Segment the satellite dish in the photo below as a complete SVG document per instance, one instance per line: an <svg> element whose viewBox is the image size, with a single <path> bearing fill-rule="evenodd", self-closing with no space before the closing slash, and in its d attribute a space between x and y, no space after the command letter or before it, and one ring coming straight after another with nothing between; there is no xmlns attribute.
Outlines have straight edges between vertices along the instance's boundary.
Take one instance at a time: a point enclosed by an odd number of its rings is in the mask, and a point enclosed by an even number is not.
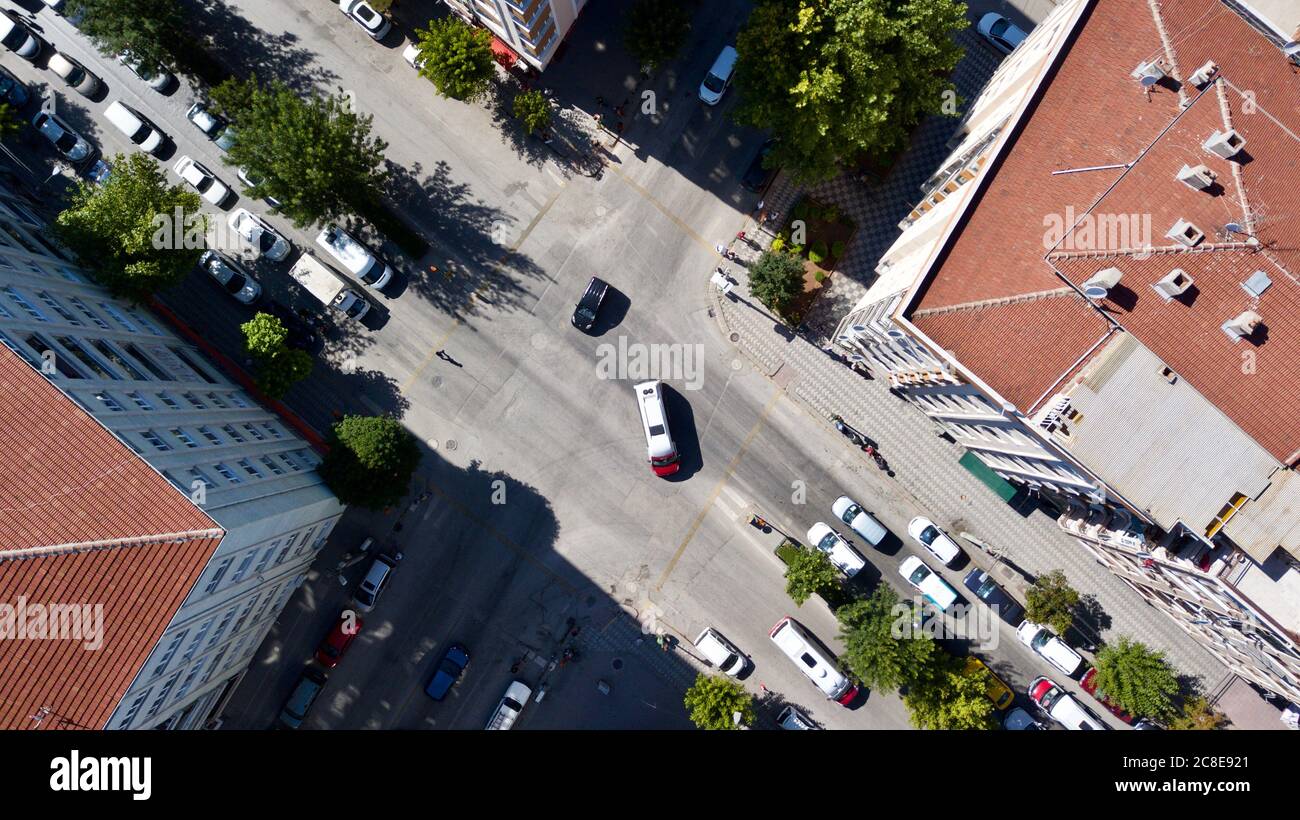
<svg viewBox="0 0 1300 820"><path fill-rule="evenodd" d="M1145 74L1140 78L1140 82L1143 87L1151 87L1158 83L1161 77L1150 74Z"/></svg>
<svg viewBox="0 0 1300 820"><path fill-rule="evenodd" d="M1244 233L1242 227L1239 223L1233 222L1228 222L1224 227L1225 230L1230 232L1237 233Z"/></svg>

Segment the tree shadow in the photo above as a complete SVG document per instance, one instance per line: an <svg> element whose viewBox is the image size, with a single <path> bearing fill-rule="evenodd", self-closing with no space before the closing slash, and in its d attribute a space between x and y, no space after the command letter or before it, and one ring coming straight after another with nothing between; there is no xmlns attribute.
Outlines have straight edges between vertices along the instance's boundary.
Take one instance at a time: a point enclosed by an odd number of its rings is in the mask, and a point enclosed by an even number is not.
<svg viewBox="0 0 1300 820"><path fill-rule="evenodd" d="M334 72L317 64L317 54L301 45L299 35L288 31L275 35L260 29L228 4L217 0L180 0L188 21L190 31L203 33L195 39L208 55L239 78L255 72L261 81L279 81L298 92L312 91L339 79Z"/></svg>

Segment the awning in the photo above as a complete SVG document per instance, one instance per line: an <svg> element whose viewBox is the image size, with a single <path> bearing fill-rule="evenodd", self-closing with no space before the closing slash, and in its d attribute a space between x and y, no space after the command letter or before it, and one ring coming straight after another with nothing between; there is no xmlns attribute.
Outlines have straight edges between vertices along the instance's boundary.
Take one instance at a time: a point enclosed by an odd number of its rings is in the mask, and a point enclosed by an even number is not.
<svg viewBox="0 0 1300 820"><path fill-rule="evenodd" d="M1017 492L1017 488L990 468L971 451L967 451L959 460L959 464L963 467L1005 501L1010 502Z"/></svg>
<svg viewBox="0 0 1300 820"><path fill-rule="evenodd" d="M513 68L519 59L519 55L500 39L494 35L491 42L491 49L497 62L503 67L507 69Z"/></svg>

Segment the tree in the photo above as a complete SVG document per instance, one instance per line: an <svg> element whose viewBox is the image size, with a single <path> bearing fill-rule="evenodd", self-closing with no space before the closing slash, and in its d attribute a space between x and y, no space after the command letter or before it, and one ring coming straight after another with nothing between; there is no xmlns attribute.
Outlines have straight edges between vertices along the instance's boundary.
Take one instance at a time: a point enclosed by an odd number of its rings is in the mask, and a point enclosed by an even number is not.
<svg viewBox="0 0 1300 820"><path fill-rule="evenodd" d="M529 134L544 132L550 125L552 118L552 111L549 100L540 90L533 89L517 94L513 101L513 114L523 125Z"/></svg>
<svg viewBox="0 0 1300 820"><path fill-rule="evenodd" d="M940 112L957 116L955 92L948 78L964 51L953 41L953 34L967 26L964 3L942 0L760 0L735 40L738 53L735 83L742 96L732 115L739 123L771 131L778 140L769 167L785 167L801 182L817 182L837 175L840 161L859 152L886 154L901 148L914 125L925 115Z"/></svg>
<svg viewBox="0 0 1300 820"><path fill-rule="evenodd" d="M329 220L377 201L388 176L383 166L387 143L370 135L372 118L354 112L346 96L314 96L304 99L280 82L263 88L254 77L244 81L230 80L213 89L215 107L235 125L235 137L224 162L247 170L247 176L261 180L247 191L252 199L274 198L281 203L276 209L301 228Z"/></svg>
<svg viewBox="0 0 1300 820"><path fill-rule="evenodd" d="M841 656L847 668L868 688L883 690L896 690L918 679L932 662L938 648L929 635L916 629L899 633L900 618L911 618L910 609L902 603L892 587L881 583L871 596L846 605L836 611L845 648Z"/></svg>
<svg viewBox="0 0 1300 820"><path fill-rule="evenodd" d="M304 351L288 347L286 343L288 332L280 319L272 315L260 312L251 320L240 326L245 338L245 347L257 366L256 381L262 392L274 399L281 399L293 384L304 379L310 374L313 362L311 356Z"/></svg>
<svg viewBox="0 0 1300 820"><path fill-rule="evenodd" d="M0 102L0 141L16 135L22 130L23 120L17 111L6 102Z"/></svg>
<svg viewBox="0 0 1300 820"><path fill-rule="evenodd" d="M1174 714L1174 700L1180 688L1176 677L1161 651L1156 651L1126 636L1121 636L1116 643L1104 646L1097 654L1096 673L1097 690L1104 693L1112 701L1134 716L1167 719Z"/></svg>
<svg viewBox="0 0 1300 820"><path fill-rule="evenodd" d="M347 416L333 426L329 440L330 450L317 470L342 503L378 509L395 504L406 494L412 475L420 460L420 452L414 437L395 419L382 416Z"/></svg>
<svg viewBox="0 0 1300 820"><path fill-rule="evenodd" d="M1190 696L1183 701L1179 714L1168 722L1167 728L1171 730L1217 730L1225 727L1228 722L1226 716L1214 709L1204 697L1198 696Z"/></svg>
<svg viewBox="0 0 1300 820"><path fill-rule="evenodd" d="M787 593L796 604L800 606L814 594L827 592L834 589L838 583L837 571L825 553L806 547L802 547L795 551L785 573Z"/></svg>
<svg viewBox="0 0 1300 820"><path fill-rule="evenodd" d="M55 234L92 270L98 280L115 294L143 302L153 293L179 283L196 264L203 248L201 238L207 227L197 194L168 183L160 166L142 152L125 157L121 155L112 158L113 172L104 184L94 186L79 180L69 207L57 216Z"/></svg>
<svg viewBox="0 0 1300 820"><path fill-rule="evenodd" d="M377 11L381 13L385 13L389 11L394 3L394 0L367 0L368 4Z"/></svg>
<svg viewBox="0 0 1300 820"><path fill-rule="evenodd" d="M491 34L485 29L472 27L457 18L451 17L430 22L428 28L415 30L418 55L416 59L420 75L432 81L439 94L461 101L471 101L487 94L496 70L491 45Z"/></svg>
<svg viewBox="0 0 1300 820"><path fill-rule="evenodd" d="M1064 635L1073 625L1074 611L1080 600L1080 594L1070 586L1063 571L1057 569L1039 576L1032 587L1026 593L1026 618L1035 623L1047 625L1060 635Z"/></svg>
<svg viewBox="0 0 1300 820"><path fill-rule="evenodd" d="M66 16L82 15L77 28L90 38L101 52L112 56L128 50L148 68L155 64L175 68L174 45L181 41L184 30L184 14L177 0L68 0L61 13Z"/></svg>
<svg viewBox="0 0 1300 820"><path fill-rule="evenodd" d="M765 251L749 270L750 292L765 305L777 313L783 313L802 291L803 279L803 263L796 257L790 254L778 251Z"/></svg>
<svg viewBox="0 0 1300 820"><path fill-rule="evenodd" d="M993 713L994 705L986 694L990 674L987 668L966 669L964 660L939 649L917 679L909 685L903 699L909 710L912 723L918 728L939 730L990 729L997 727Z"/></svg>
<svg viewBox="0 0 1300 820"><path fill-rule="evenodd" d="M702 673L697 676L695 683L686 692L684 702L691 720L698 728L713 730L728 730L752 725L755 718L753 697L739 683L720 676L710 676ZM738 711L741 715L740 724L736 723L735 715Z"/></svg>
<svg viewBox="0 0 1300 820"><path fill-rule="evenodd" d="M653 69L674 58L679 52L689 33L691 16L679 0L636 0L626 14L623 33L624 44L629 53L646 69Z"/></svg>

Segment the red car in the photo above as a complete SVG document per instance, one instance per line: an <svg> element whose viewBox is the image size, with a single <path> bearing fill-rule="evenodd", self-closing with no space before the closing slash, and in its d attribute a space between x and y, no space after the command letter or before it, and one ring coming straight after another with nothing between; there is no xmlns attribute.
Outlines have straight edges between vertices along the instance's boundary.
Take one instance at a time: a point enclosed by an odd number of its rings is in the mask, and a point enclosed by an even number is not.
<svg viewBox="0 0 1300 820"><path fill-rule="evenodd" d="M319 646L315 655L316 660L327 668L334 668L360 631L363 625L363 620L350 610L345 610L341 614L337 623Z"/></svg>
<svg viewBox="0 0 1300 820"><path fill-rule="evenodd" d="M1109 711L1126 724L1132 724L1135 718L1119 706L1108 699L1105 694L1097 691L1096 677L1097 671L1095 667L1090 667L1081 678L1080 683L1083 689Z"/></svg>

